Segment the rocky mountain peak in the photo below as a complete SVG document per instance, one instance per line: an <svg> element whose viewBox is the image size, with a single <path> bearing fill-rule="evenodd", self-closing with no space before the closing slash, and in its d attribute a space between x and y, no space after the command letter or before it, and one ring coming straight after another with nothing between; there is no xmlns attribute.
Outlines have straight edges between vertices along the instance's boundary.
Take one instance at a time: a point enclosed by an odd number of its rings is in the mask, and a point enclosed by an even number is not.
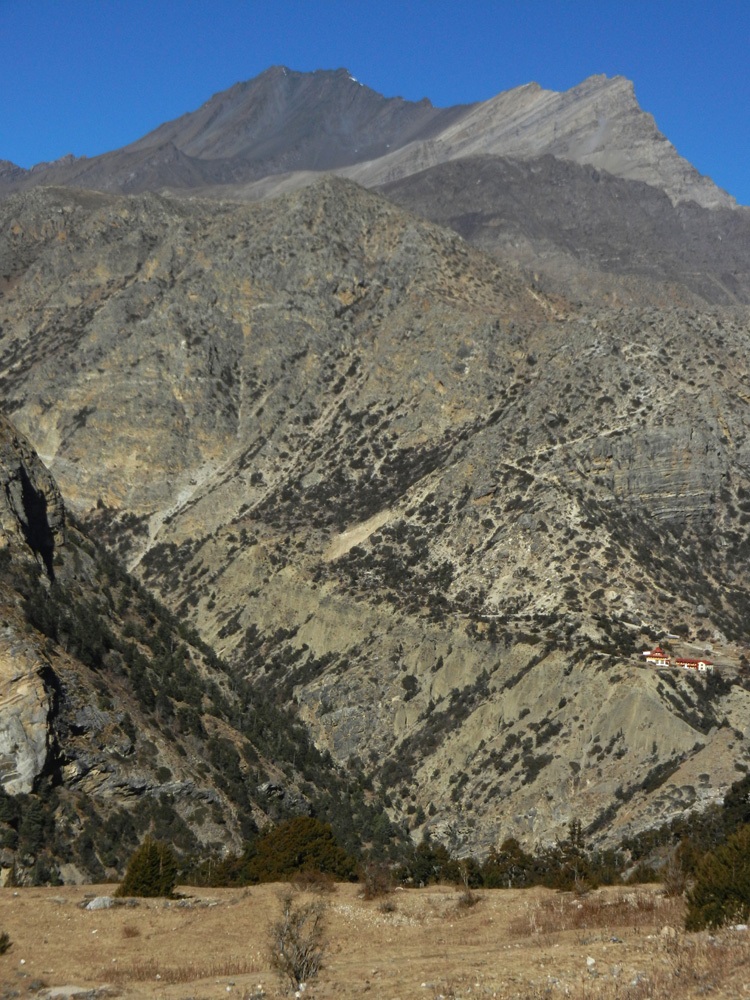
<svg viewBox="0 0 750 1000"><path fill-rule="evenodd" d="M197 110L163 125L125 149L133 152L170 140L186 155L207 159L234 157L252 164L255 175L293 169L330 169L377 155L418 135L444 114L427 102L411 103L399 98L386 98L358 82L346 68L301 73L276 65L253 79L217 94Z"/></svg>
<svg viewBox="0 0 750 1000"><path fill-rule="evenodd" d="M736 201L683 159L659 130L652 116L639 107L632 82L621 76L612 77L593 76L565 92L548 91L533 83L507 91L472 107L427 142L412 143L372 162L347 168L348 175L368 186L393 182L441 163L478 155L506 156L525 160L548 154L577 163L587 164L621 178L642 181L665 192L674 204L692 200L705 207L736 207Z"/></svg>
<svg viewBox="0 0 750 1000"><path fill-rule="evenodd" d="M258 76L215 94L196 110L165 123L124 148L91 159L67 157L53 163L38 164L31 172L0 165L0 196L27 186L61 184L131 193L145 190L202 191L214 196L266 197L270 191L307 184L318 172L341 172L368 187L393 182L441 163L476 155L494 155L527 159L549 154L627 179L641 181L664 191L674 204L693 201L704 207L735 207L735 200L682 158L638 104L632 82L621 76L594 75L562 94L531 83L501 93L485 102L436 109L427 98L416 102L381 95L357 80L347 68L301 72L275 65ZM169 144L179 153L153 161L153 151ZM268 178L283 178L269 185Z"/></svg>

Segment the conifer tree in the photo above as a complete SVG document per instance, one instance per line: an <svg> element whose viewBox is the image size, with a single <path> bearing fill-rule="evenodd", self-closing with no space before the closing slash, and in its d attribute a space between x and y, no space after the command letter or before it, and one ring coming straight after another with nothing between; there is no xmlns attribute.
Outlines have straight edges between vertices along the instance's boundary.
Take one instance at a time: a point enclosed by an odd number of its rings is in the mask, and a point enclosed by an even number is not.
<svg viewBox="0 0 750 1000"><path fill-rule="evenodd" d="M177 863L171 847L154 841L147 837L131 856L122 882L117 891L116 896L162 897L171 895L177 876Z"/></svg>
<svg viewBox="0 0 750 1000"><path fill-rule="evenodd" d="M750 914L750 824L741 826L721 845L714 852L708 853L698 865L694 887L687 894L688 908L686 930L698 930L707 927L715 928L731 922L746 923Z"/></svg>

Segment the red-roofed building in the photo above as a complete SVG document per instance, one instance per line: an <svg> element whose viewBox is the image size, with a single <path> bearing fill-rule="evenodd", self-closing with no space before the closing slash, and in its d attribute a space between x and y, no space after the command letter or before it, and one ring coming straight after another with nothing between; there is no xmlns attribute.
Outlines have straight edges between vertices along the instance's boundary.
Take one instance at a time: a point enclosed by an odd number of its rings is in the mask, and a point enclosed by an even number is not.
<svg viewBox="0 0 750 1000"><path fill-rule="evenodd" d="M696 670L700 672L714 672L714 665L711 661L687 658L675 658L675 665L684 669L689 669Z"/></svg>
<svg viewBox="0 0 750 1000"><path fill-rule="evenodd" d="M655 665L669 667L671 663L669 656L658 646L654 649L649 651L645 651L641 654L646 658L646 662L652 663Z"/></svg>

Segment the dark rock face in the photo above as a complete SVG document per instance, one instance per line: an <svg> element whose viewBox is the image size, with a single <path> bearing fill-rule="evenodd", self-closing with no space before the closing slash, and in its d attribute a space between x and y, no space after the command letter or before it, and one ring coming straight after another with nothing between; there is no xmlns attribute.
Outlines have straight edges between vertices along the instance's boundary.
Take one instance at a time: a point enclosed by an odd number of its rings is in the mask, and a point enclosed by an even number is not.
<svg viewBox="0 0 750 1000"><path fill-rule="evenodd" d="M41 561L49 576L53 576L52 562L56 545L65 543L65 512L61 496L52 477L25 440L20 437L7 419L0 413L0 494L2 501L0 508L0 535L8 546L22 540Z"/></svg>
<svg viewBox="0 0 750 1000"><path fill-rule="evenodd" d="M523 161L497 157L473 157L445 163L381 187L383 193L398 204L441 225L449 226L471 243L497 255L505 264L539 273L544 287L572 298L591 298L671 305L687 301L726 305L750 302L750 209L706 209L691 201L674 205L659 188L549 156Z"/></svg>
<svg viewBox="0 0 750 1000"><path fill-rule="evenodd" d="M748 552L747 324L744 310L673 307L578 305L547 292L459 238L348 182L332 178L283 198L252 206L39 190L0 204L0 259L10 263L0 306L0 377L5 404L44 457L92 531L119 547L149 586L232 662L237 678L293 702L317 741L343 763L358 758L391 797L393 815L407 818L421 805L435 833L456 847L481 851L511 832L528 840L551 839L578 815L603 839L640 829L717 797L745 763L744 742L727 734L747 729L750 709L743 685L645 672L638 649L670 632L734 665L746 639L748 599L740 568ZM645 778L665 761L673 768L671 784Z"/></svg>

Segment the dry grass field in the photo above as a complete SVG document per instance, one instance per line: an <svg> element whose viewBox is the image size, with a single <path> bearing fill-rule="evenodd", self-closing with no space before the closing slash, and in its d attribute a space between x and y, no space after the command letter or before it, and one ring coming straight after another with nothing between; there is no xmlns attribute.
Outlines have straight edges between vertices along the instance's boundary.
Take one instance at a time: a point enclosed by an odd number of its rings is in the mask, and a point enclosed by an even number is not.
<svg viewBox="0 0 750 1000"><path fill-rule="evenodd" d="M364 901L357 885L338 885L333 892L294 891L300 905L315 898L325 906L325 957L320 975L303 989L304 998L339 1000L363 996L393 1000L572 997L582 1000L699 997L741 998L750 996L750 934L730 929L717 935L682 933L683 901L666 898L657 887L600 890L579 898L542 889L480 891L475 905L461 906L461 894L450 886L398 891L379 899ZM107 894L114 886L0 889L0 930L6 930L14 944L0 959L0 997L88 996L180 1000L198 998L282 996L287 990L272 967L268 947L269 927L281 914L280 898L288 886L260 886L242 890L182 888L180 900L141 900L138 905L91 911L81 908L88 894Z"/></svg>

